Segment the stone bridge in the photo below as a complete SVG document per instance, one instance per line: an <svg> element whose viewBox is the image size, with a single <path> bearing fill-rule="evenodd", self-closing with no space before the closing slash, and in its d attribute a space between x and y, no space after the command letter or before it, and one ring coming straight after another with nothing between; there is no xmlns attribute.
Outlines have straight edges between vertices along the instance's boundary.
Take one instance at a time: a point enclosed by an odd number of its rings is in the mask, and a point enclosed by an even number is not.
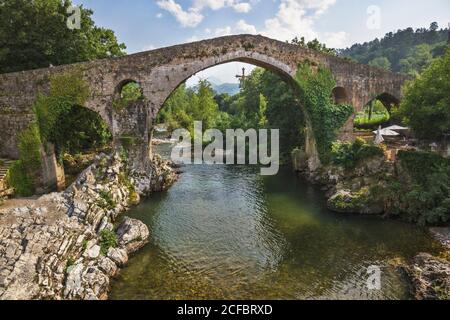
<svg viewBox="0 0 450 320"><path fill-rule="evenodd" d="M132 134L143 138L142 142L147 145L150 138L148 132L154 118L168 97L180 84L199 71L221 64L234 61L241 61L265 68L278 74L288 83L292 83L299 62L307 60L330 68L337 85L333 91L334 99L338 102L349 102L358 110L377 96L387 104L398 103L402 96L401 87L408 77L304 48L264 37L251 35L238 35L173 46L121 57L63 66L0 75L0 156L11 158L18 158L17 140L18 133L33 120L32 106L38 93L48 91L49 75L66 71L75 66L80 67L91 89L91 94L86 107L95 111L108 123L115 138ZM138 104L121 114L117 114L112 107L113 101L119 94L123 86L130 82L135 82L139 84L146 99L144 103ZM352 118L342 132L353 130Z"/></svg>

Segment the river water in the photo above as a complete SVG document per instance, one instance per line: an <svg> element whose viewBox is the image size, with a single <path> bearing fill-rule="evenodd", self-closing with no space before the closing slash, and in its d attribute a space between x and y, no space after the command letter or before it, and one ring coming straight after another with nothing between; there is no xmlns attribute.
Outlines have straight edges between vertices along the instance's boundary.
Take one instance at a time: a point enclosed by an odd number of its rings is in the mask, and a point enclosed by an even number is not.
<svg viewBox="0 0 450 320"><path fill-rule="evenodd" d="M402 273L395 268L396 260L409 258L421 251L434 252L439 248L422 229L402 222L362 216L337 214L326 209L323 192L298 178L288 169L282 169L278 175L270 177L261 177L258 168L246 166L185 166L179 181L167 192L153 195L150 199L131 211L127 215L141 220L148 225L151 233L150 243L130 259L129 264L112 283L110 299L410 299L408 284ZM367 269L372 266L381 267L381 290L369 290Z"/></svg>

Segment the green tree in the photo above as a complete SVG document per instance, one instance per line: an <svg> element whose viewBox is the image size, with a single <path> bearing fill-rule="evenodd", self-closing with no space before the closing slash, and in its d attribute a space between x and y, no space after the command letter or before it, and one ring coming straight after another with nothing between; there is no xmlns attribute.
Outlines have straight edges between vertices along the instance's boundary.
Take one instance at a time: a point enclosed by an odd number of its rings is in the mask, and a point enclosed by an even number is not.
<svg viewBox="0 0 450 320"><path fill-rule="evenodd" d="M430 64L433 59L432 51L432 47L426 44L422 44L413 48L410 52L407 58L400 60L401 72L415 76L422 72L424 68Z"/></svg>
<svg viewBox="0 0 450 320"><path fill-rule="evenodd" d="M175 90L167 100L161 109L158 115L157 123L163 123L167 125L169 130L172 131L179 128L189 128L193 121L193 115L189 113L190 104L190 100L193 93L187 90L186 86L187 85L183 84Z"/></svg>
<svg viewBox="0 0 450 320"><path fill-rule="evenodd" d="M389 60L385 57L379 57L370 61L369 64L371 66L381 68L387 70L391 70L391 64Z"/></svg>
<svg viewBox="0 0 450 320"><path fill-rule="evenodd" d="M92 11L81 7L81 30L70 30L67 26L67 10L73 3L69 0L0 0L0 73L47 67L51 65L59 65L124 55L125 45L119 44L113 30L97 27L91 17L93 13Z"/></svg>
<svg viewBox="0 0 450 320"><path fill-rule="evenodd" d="M214 127L216 123L216 119L219 112L219 108L214 98L215 95L210 83L206 80L200 80L198 86L198 92L192 96L191 104L192 112L193 117L194 121L202 121L203 125L203 131Z"/></svg>
<svg viewBox="0 0 450 320"><path fill-rule="evenodd" d="M329 48L324 44L320 43L317 39L311 40L313 41L306 42L304 37L301 37L299 40L296 36L292 41L291 39L291 44L299 45L299 46L322 52L328 54L333 55L337 55L337 51L335 49Z"/></svg>
<svg viewBox="0 0 450 320"><path fill-rule="evenodd" d="M187 89L185 84L182 85L173 92L162 108L157 120L158 123L167 123L169 130L183 128L187 129L193 133L194 121L202 121L203 125L203 130L206 130L215 127L219 118L221 117L222 121L228 121L220 111L213 91L209 82L205 80L201 80L197 87L197 92L195 92L191 89Z"/></svg>
<svg viewBox="0 0 450 320"><path fill-rule="evenodd" d="M399 108L399 114L403 117L406 124L410 125L417 136L421 138L430 138L430 139L442 137L442 135L450 133L450 76L450 48L448 48L444 57L435 59L429 67L415 80L407 84L405 88L405 96Z"/></svg>
<svg viewBox="0 0 450 320"><path fill-rule="evenodd" d="M385 57L391 62L391 71L398 72L414 73L412 71L420 72L423 67L423 62L431 62L427 57L429 51L435 57L441 56L445 53L444 47L446 47L449 29L438 29L437 23L432 23L429 28L419 28L415 30L411 28L407 28L403 30L399 30L395 33L391 32L387 34L381 39L376 39L372 41L361 44L356 44L349 48L343 50L339 50L340 55L351 58L361 63L367 64L377 58ZM416 52L424 49L424 47L415 48L421 45L428 45L430 49L425 51L425 59L419 58L424 52ZM417 64L417 60L422 61Z"/></svg>
<svg viewBox="0 0 450 320"><path fill-rule="evenodd" d="M265 114L267 121L267 127L280 130L280 151L282 160L286 161L290 160L290 156L291 152L294 148L303 146L305 137L304 134L304 115L300 104L290 86L277 75L269 71L265 70L262 75L260 84L261 92L267 103Z"/></svg>

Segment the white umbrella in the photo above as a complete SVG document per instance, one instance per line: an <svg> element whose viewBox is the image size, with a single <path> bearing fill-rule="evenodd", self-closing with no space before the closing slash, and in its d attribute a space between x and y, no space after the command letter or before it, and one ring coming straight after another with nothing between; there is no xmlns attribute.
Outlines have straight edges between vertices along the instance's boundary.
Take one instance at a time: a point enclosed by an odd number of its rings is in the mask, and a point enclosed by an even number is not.
<svg viewBox="0 0 450 320"><path fill-rule="evenodd" d="M396 125L391 126L384 129L386 129L395 131L400 130L398 131L409 130L409 128Z"/></svg>
<svg viewBox="0 0 450 320"><path fill-rule="evenodd" d="M381 135L385 137L388 136L388 137L391 136L399 136L400 134L392 130L386 128L384 129L379 128L377 131L373 131L374 134L378 134L378 131L380 131Z"/></svg>

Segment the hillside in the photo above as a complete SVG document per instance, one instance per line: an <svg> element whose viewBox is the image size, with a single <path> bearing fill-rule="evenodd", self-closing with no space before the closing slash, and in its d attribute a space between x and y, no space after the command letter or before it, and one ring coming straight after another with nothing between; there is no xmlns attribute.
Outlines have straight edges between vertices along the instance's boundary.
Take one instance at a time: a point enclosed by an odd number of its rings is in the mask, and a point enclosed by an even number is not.
<svg viewBox="0 0 450 320"><path fill-rule="evenodd" d="M212 87L215 92L219 95L225 93L226 93L232 96L238 94L240 90L240 88L239 84L235 83L224 83L219 85L215 84L212 84Z"/></svg>
<svg viewBox="0 0 450 320"><path fill-rule="evenodd" d="M429 28L421 28L416 30L409 28L386 34L385 37L361 44L356 44L347 49L339 50L339 55L348 57L362 63L387 69L395 72L399 72L414 75L422 71L424 67L428 65L434 57L443 55L449 39L449 29L439 29L438 23L432 23Z"/></svg>

